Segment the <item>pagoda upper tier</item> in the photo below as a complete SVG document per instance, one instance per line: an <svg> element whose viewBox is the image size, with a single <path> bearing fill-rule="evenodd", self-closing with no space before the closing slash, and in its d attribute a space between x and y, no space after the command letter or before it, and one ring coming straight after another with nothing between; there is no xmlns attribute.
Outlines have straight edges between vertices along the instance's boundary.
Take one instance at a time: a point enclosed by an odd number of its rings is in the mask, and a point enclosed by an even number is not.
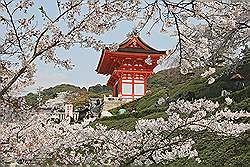
<svg viewBox="0 0 250 167"><path fill-rule="evenodd" d="M119 45L119 47L116 51L112 52L107 48L103 49L102 52L100 60L98 66L96 70L99 74L102 74L107 75L112 74L115 69L122 65L125 60L125 59L134 58L138 58L138 60L140 60L144 61L150 56L153 64L149 66L149 65L145 64L145 62L143 63L145 68L147 69L151 69L155 68L156 65L157 67L157 62L154 60L158 60L161 55L166 55L166 51L159 51L153 48L144 42L138 35L134 35L134 36L128 38L123 42Z"/></svg>

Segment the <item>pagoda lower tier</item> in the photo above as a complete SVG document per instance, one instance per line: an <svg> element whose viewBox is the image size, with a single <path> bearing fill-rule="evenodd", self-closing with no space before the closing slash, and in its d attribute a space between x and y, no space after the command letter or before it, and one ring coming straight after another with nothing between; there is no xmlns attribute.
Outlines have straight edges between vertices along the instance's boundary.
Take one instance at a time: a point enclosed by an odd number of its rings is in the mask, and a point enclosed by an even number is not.
<svg viewBox="0 0 250 167"><path fill-rule="evenodd" d="M107 85L113 88L113 95L114 97L133 98L131 99L139 98L146 95L146 85L147 79L152 73L152 71L148 71L130 70L114 70L109 80Z"/></svg>

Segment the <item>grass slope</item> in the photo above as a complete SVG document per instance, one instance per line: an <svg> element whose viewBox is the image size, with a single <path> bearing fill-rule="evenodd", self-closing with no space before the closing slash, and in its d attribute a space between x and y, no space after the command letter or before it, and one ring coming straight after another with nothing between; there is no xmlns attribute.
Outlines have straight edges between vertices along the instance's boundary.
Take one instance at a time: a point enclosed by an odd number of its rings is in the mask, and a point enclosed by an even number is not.
<svg viewBox="0 0 250 167"><path fill-rule="evenodd" d="M246 64L239 67L237 72L245 77L245 87L241 89L237 89L235 86L235 82L230 79L233 74L226 68L217 70L217 71L213 76L217 81L209 86L207 82L207 78L198 77L188 80L187 82L178 84L174 86L168 86L163 88L159 87L151 87L152 91L146 96L136 101L134 101L118 108L111 110L112 114L116 114L119 108L125 108L129 110L134 106L136 106L138 113L127 113L122 115L118 115L108 118L102 118L96 122L107 126L109 128L115 128L127 131L129 130L133 130L137 120L140 119L153 119L161 117L166 118L167 116L165 112L168 106L155 106L156 101L161 97L169 96L171 100L175 100L178 98L187 98L188 92L193 92L196 99L205 97L224 104L224 97L221 97L221 92L223 89L231 91L230 97L234 100L233 104L230 109L235 110L244 109L250 112L250 64ZM223 166L230 167L250 167L250 131L248 131L237 138L224 138L213 133L204 132L196 133L192 136L196 142L194 146L197 150L202 161L199 165L194 159L181 159L171 162L167 165L152 165L152 167L156 166L183 167L219 167ZM250 122L250 119L243 119L239 122ZM165 85L161 81L159 85ZM192 135L193 131L188 134Z"/></svg>

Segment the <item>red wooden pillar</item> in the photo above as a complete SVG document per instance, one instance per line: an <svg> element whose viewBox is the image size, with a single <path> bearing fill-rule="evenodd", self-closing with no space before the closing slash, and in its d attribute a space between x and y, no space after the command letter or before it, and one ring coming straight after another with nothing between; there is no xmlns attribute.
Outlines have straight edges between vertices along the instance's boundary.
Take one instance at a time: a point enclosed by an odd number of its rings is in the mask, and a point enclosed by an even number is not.
<svg viewBox="0 0 250 167"><path fill-rule="evenodd" d="M118 92L117 93L118 89L117 91L118 82L116 82L113 87L113 92L112 90L113 96L112 94L113 97L117 96Z"/></svg>
<svg viewBox="0 0 250 167"><path fill-rule="evenodd" d="M118 82L119 84L119 88L118 97L121 93L122 95L122 78L123 77L119 78Z"/></svg>

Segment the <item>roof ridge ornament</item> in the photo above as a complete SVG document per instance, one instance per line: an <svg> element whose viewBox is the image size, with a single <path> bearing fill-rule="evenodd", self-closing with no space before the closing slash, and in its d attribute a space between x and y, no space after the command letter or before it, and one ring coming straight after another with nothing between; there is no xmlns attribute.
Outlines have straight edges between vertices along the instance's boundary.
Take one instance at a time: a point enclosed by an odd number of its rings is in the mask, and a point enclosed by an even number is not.
<svg viewBox="0 0 250 167"><path fill-rule="evenodd" d="M136 30L134 30L130 32L127 34L127 37L131 38L135 37L139 37L140 33Z"/></svg>

